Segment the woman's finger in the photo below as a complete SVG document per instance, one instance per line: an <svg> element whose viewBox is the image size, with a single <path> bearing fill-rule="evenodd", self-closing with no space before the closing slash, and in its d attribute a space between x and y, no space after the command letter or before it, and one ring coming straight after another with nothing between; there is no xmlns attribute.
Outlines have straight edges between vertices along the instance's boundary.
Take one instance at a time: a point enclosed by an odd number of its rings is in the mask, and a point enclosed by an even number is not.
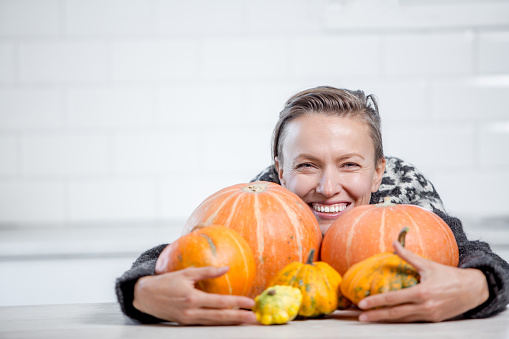
<svg viewBox="0 0 509 339"><path fill-rule="evenodd" d="M394 249L397 255L410 264L415 267L415 268L419 273L425 271L429 267L430 261L418 255L403 247L398 241L394 241L393 244Z"/></svg>
<svg viewBox="0 0 509 339"><path fill-rule="evenodd" d="M214 278L218 277L228 272L229 268L228 266L220 267L206 266L204 267L189 267L177 272L181 273L187 278L195 282L202 280Z"/></svg>
<svg viewBox="0 0 509 339"><path fill-rule="evenodd" d="M400 290L393 291L369 296L360 301L358 307L364 310L372 309L379 307L384 307L405 304L411 304L415 302L417 298L415 288L416 290L417 286L414 286Z"/></svg>
<svg viewBox="0 0 509 339"><path fill-rule="evenodd" d="M226 295L207 293L201 291L197 291L193 294L195 295L197 307L201 307L217 309L239 308L250 309L254 306L255 303L253 299L244 296Z"/></svg>

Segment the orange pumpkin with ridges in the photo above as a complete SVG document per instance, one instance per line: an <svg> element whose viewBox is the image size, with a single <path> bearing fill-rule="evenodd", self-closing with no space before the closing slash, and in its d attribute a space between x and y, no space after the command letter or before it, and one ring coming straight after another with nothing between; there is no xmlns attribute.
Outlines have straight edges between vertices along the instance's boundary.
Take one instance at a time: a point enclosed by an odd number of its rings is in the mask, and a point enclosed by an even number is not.
<svg viewBox="0 0 509 339"><path fill-rule="evenodd" d="M238 232L221 225L211 225L206 227L198 225L189 233L181 237L166 247L156 260L156 274L177 271L189 267L196 267L211 266L218 267L229 266L229 271L220 277L198 281L196 287L206 292L233 295L248 295L254 281L256 273L254 258L251 248Z"/></svg>
<svg viewBox="0 0 509 339"><path fill-rule="evenodd" d="M459 253L457 243L450 227L436 214L415 205L393 204L387 198L384 203L359 206L351 209L334 221L324 237L321 249L321 260L327 262L342 275L352 266L358 262L377 254L392 250L392 241L397 238L401 229L407 226L411 227L412 231L406 238L406 248L415 253L439 263L452 266L457 266L459 261Z"/></svg>
<svg viewBox="0 0 509 339"><path fill-rule="evenodd" d="M188 219L184 228L184 235L196 224L220 224L235 230L247 241L251 248L255 258L257 275L252 289L248 296L254 297L265 290L271 278L284 267L288 264L295 261L304 262L310 250L315 249L315 260L317 260L322 237L318 223L309 206L300 199L297 195L277 184L273 183L260 181L251 183L239 184L225 188L213 194L198 206Z"/></svg>

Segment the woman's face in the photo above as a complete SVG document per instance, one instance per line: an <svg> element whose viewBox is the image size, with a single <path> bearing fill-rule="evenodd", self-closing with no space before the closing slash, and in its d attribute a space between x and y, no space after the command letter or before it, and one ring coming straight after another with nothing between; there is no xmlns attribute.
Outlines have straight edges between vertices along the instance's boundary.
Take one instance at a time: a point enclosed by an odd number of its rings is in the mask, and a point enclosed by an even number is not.
<svg viewBox="0 0 509 339"><path fill-rule="evenodd" d="M307 114L299 117L290 122L286 127L286 134L282 142L282 163L276 158L276 166L282 186L297 194L301 198L311 207L319 223L323 235L336 218L356 206L369 204L371 193L378 190L385 168L385 161L381 161L376 166L374 160L374 146L369 134L369 127L360 121L346 117L331 116L320 114Z"/></svg>

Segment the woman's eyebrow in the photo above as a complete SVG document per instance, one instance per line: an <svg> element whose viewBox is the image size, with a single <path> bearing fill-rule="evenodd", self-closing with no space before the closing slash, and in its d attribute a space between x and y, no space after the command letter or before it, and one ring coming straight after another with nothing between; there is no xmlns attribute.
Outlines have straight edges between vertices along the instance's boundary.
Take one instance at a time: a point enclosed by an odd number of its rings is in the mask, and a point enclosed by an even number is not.
<svg viewBox="0 0 509 339"><path fill-rule="evenodd" d="M340 160L348 159L349 158L358 157L364 160L365 158L362 154L354 152L350 153L348 153L343 155L338 158Z"/></svg>
<svg viewBox="0 0 509 339"><path fill-rule="evenodd" d="M302 153L300 154L299 154L294 158L293 163L298 162L304 160L314 161L317 162L322 161L317 157L312 154L308 153ZM347 153L342 155L335 160L344 160L356 157L358 157L363 160L366 158L361 154L356 152L350 152L352 153Z"/></svg>
<svg viewBox="0 0 509 339"><path fill-rule="evenodd" d="M300 154L299 154L295 157L293 162L295 162L303 160L319 161L321 160L317 157L311 154L307 153L302 153Z"/></svg>

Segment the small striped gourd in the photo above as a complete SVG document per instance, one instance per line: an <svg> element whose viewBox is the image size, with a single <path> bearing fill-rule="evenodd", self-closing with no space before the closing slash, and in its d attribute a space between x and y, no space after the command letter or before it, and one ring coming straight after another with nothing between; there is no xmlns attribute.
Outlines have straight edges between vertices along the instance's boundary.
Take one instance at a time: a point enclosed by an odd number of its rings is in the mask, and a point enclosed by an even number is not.
<svg viewBox="0 0 509 339"><path fill-rule="evenodd" d="M378 294L410 287L419 283L420 277L415 268L396 254L392 252L384 252L366 259L353 265L346 273L340 287L343 294L346 297L356 305L364 298L370 295ZM399 234L398 241L405 247L405 237L409 229L407 226Z"/></svg>
<svg viewBox="0 0 509 339"><path fill-rule="evenodd" d="M342 279L341 275L325 262L313 262L314 248L309 253L308 259L306 263L294 262L288 265L276 274L270 282L270 286L281 285L287 285L295 288L299 288L302 294L302 300L298 315L305 317L316 317L334 312L338 307L339 303L344 308L349 305L348 301L341 295L340 286Z"/></svg>

